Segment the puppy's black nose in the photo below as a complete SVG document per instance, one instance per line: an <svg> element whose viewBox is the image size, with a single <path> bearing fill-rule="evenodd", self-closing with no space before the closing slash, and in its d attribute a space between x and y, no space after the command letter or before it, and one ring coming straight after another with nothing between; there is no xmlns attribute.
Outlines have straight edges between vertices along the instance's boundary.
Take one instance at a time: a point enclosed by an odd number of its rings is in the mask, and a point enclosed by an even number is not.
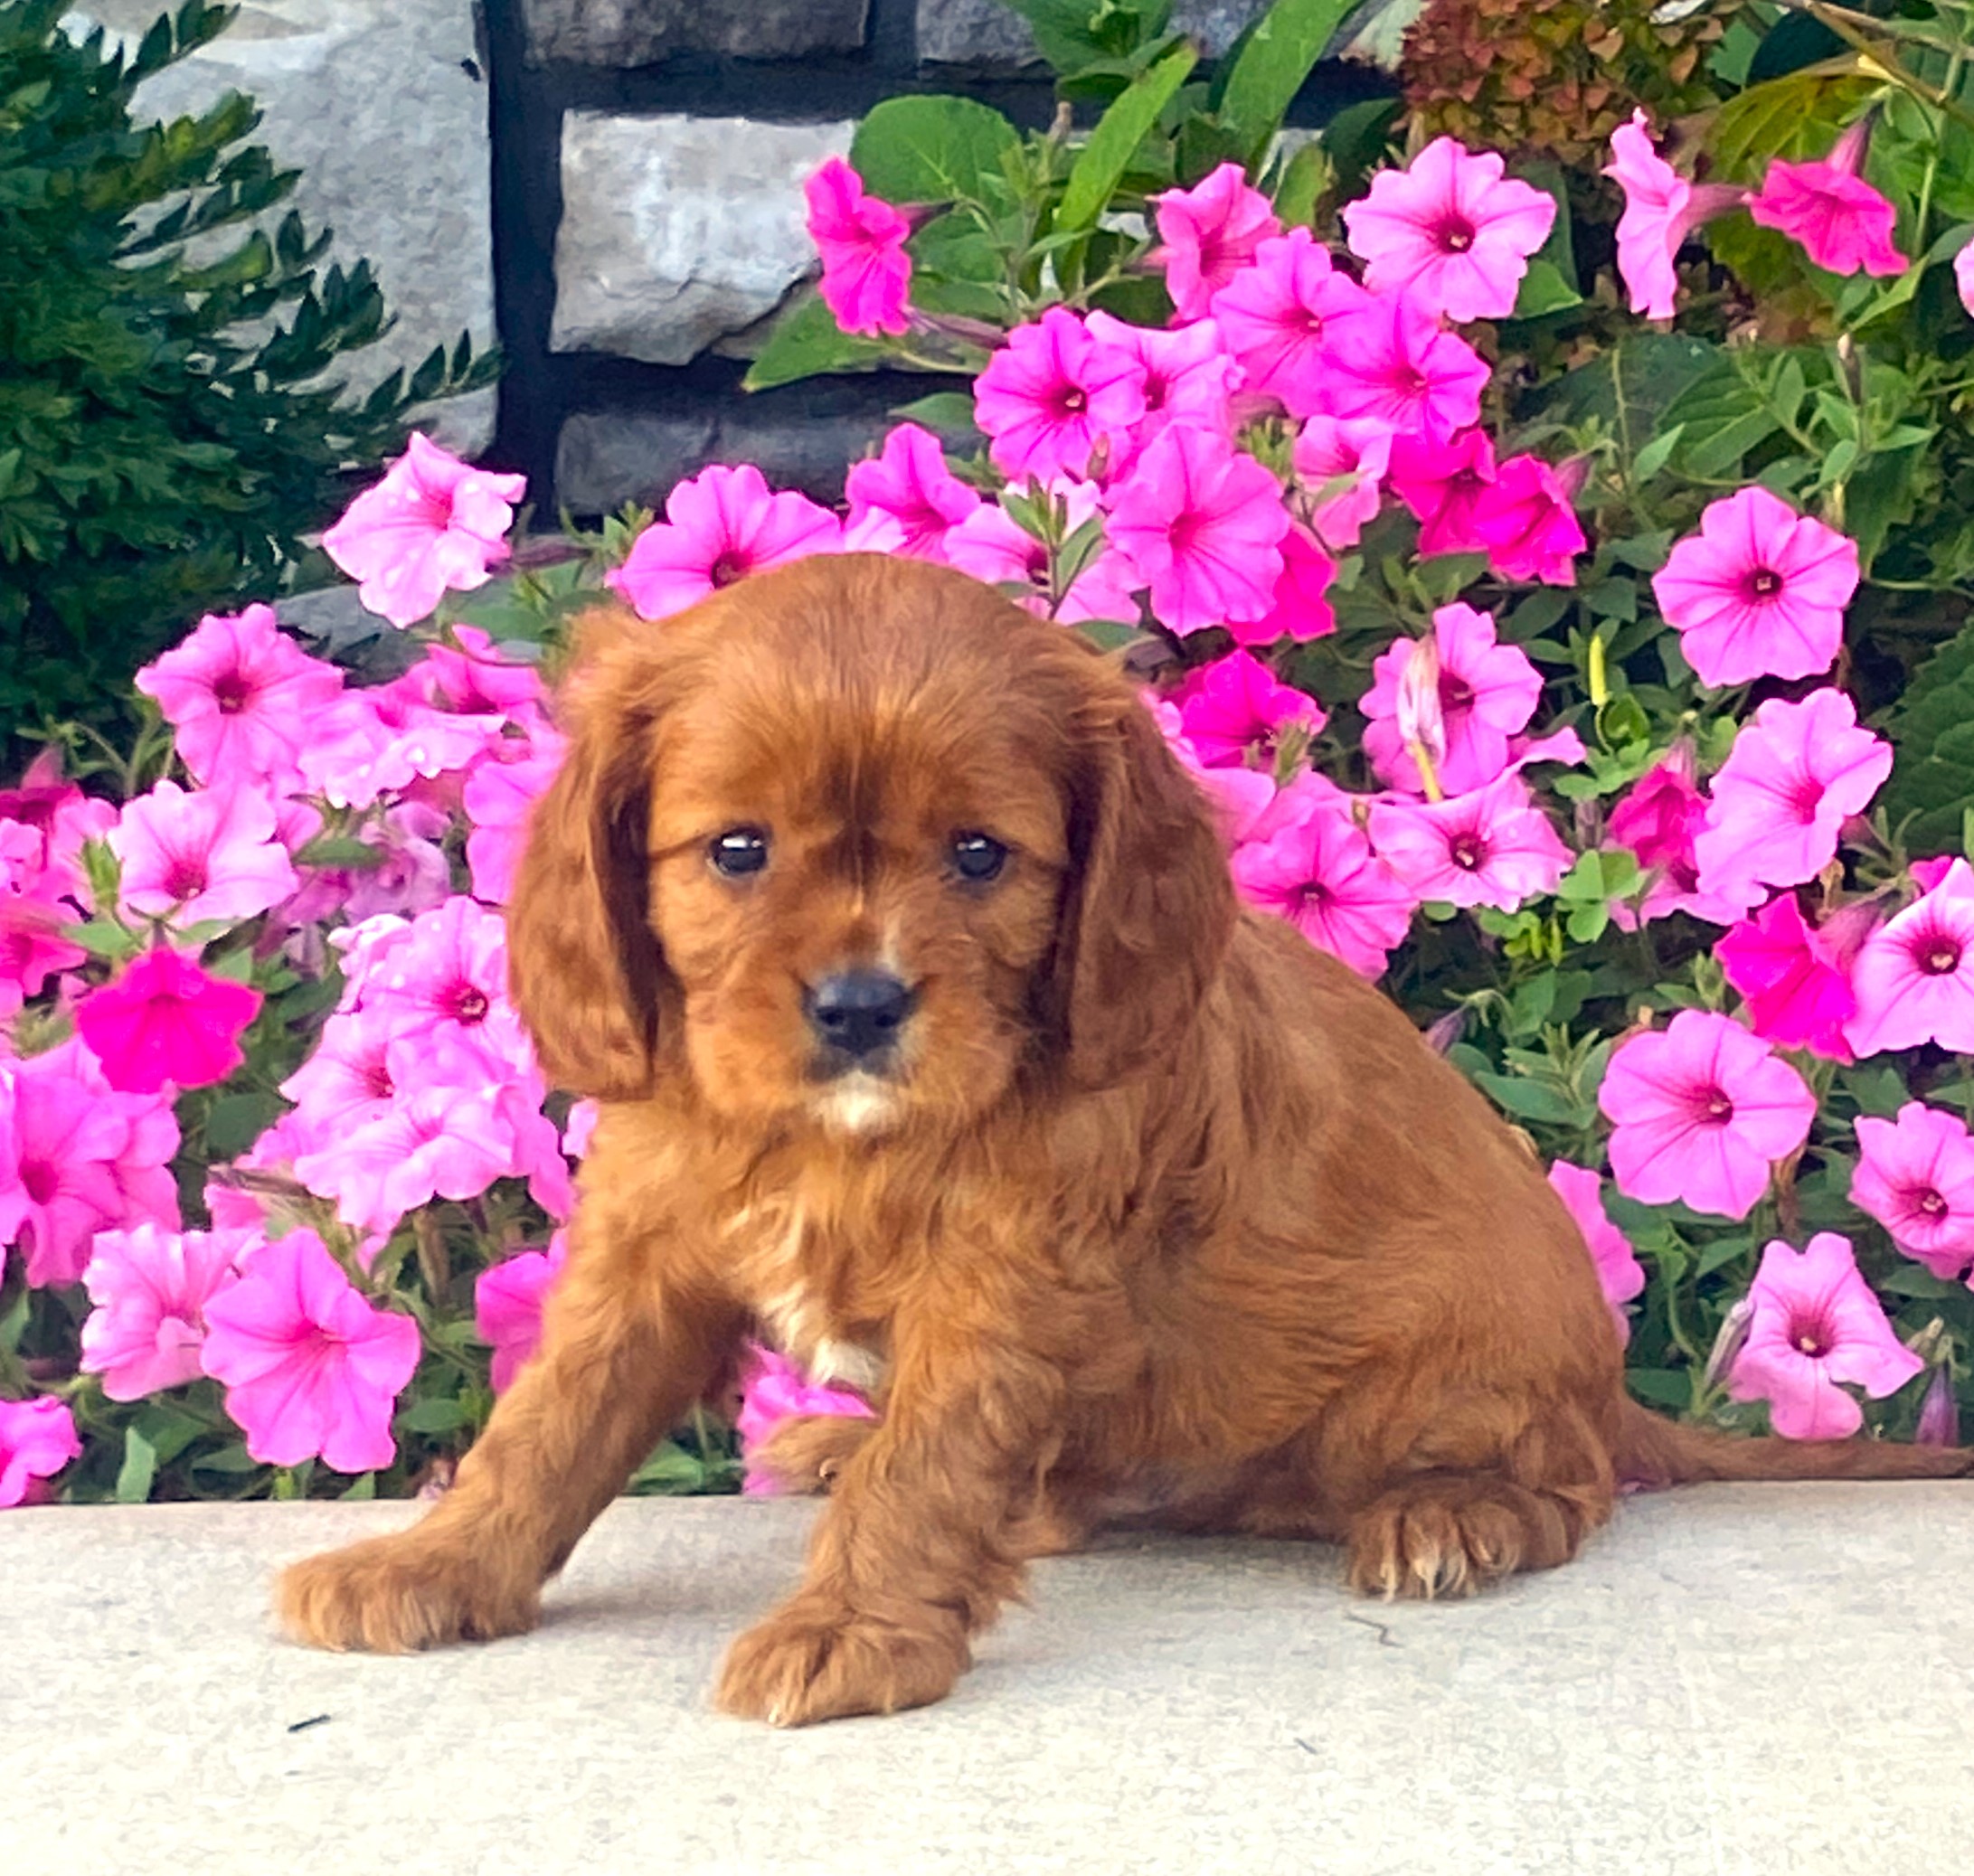
<svg viewBox="0 0 1974 1876"><path fill-rule="evenodd" d="M806 1012L812 1028L822 1041L855 1060L874 1054L892 1042L916 1001L912 990L887 971L859 968L826 977L806 994Z"/></svg>

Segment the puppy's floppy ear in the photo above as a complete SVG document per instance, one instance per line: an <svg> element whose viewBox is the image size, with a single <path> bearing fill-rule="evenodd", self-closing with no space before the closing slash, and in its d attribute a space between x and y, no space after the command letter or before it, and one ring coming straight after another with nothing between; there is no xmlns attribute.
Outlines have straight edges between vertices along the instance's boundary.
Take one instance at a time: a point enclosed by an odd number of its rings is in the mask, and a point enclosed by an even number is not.
<svg viewBox="0 0 1974 1876"><path fill-rule="evenodd" d="M1238 910L1226 855L1204 797L1173 756L1156 723L1123 681L1104 672L1097 698L1075 713L1083 745L1070 789L1070 862L1054 966L1054 1004L1064 1036L1067 1075L1084 1089L1114 1085L1156 1062L1176 1042L1221 966Z"/></svg>
<svg viewBox="0 0 1974 1876"><path fill-rule="evenodd" d="M673 986L648 917L647 836L650 779L665 691L654 630L628 616L601 611L578 621L578 653L560 696L570 753L556 780L534 806L508 910L509 985L552 1082L571 1091L607 1100L637 1098L651 1091L661 1013Z"/></svg>

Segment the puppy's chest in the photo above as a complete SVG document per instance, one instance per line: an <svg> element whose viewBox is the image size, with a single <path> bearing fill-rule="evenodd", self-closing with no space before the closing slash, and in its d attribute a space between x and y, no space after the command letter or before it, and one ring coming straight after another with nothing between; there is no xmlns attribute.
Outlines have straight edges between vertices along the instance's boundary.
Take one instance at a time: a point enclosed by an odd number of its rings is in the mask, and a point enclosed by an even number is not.
<svg viewBox="0 0 1974 1876"><path fill-rule="evenodd" d="M825 1228L798 1198L746 1207L735 1213L726 1228L739 1294L751 1306L764 1338L797 1362L813 1382L840 1382L869 1393L882 1385L886 1368L884 1325L860 1281L856 1260L840 1229Z"/></svg>

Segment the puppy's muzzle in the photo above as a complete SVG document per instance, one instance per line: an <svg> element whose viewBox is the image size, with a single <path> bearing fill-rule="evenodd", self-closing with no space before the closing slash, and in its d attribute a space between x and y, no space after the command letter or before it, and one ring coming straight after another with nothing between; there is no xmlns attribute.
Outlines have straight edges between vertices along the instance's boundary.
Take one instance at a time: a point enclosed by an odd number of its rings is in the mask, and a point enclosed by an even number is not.
<svg viewBox="0 0 1974 1876"><path fill-rule="evenodd" d="M804 992L804 1010L811 1030L824 1049L823 1071L831 1074L880 1066L880 1059L893 1047L917 1001L916 993L895 976L880 969L855 969L829 976Z"/></svg>

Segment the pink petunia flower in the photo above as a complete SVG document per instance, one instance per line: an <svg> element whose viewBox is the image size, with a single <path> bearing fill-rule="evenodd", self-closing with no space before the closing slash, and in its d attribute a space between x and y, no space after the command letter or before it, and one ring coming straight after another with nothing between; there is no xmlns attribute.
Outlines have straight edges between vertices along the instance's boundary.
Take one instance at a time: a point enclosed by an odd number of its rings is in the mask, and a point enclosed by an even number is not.
<svg viewBox="0 0 1974 1876"><path fill-rule="evenodd" d="M479 1273L475 1284L475 1323L477 1334L492 1349L491 1382L496 1394L505 1391L540 1343L543 1306L548 1290L567 1259L567 1232L559 1230L553 1236L546 1251L525 1251L505 1259Z"/></svg>
<svg viewBox="0 0 1974 1876"><path fill-rule="evenodd" d="M465 786L461 803L471 827L466 850L474 896L488 904L505 904L511 892L534 803L548 790L566 759L566 743L558 734L546 730L534 733L530 754L515 761L482 763L475 768Z"/></svg>
<svg viewBox="0 0 1974 1876"><path fill-rule="evenodd" d="M1974 1141L1961 1119L1913 1100L1902 1106L1894 1120L1862 1116L1856 1124L1860 1155L1848 1193L1853 1203L1883 1224L1899 1249L1921 1261L1933 1275L1950 1280L1964 1274L1974 1257Z"/></svg>
<svg viewBox="0 0 1974 1876"><path fill-rule="evenodd" d="M1974 240L1970 240L1956 255L1953 266L1957 292L1963 306L1970 315L1974 315Z"/></svg>
<svg viewBox="0 0 1974 1876"><path fill-rule="evenodd" d="M315 1144L334 1142L390 1114L398 1090L391 1062L391 1046L398 1032L396 1013L388 1008L338 1011L329 1015L308 1058L280 1085L280 1092L298 1106L290 1117L299 1137Z"/></svg>
<svg viewBox="0 0 1974 1876"><path fill-rule="evenodd" d="M1140 693L1171 751L1207 800L1222 838L1230 850L1248 836L1266 811L1275 803L1279 793L1270 774L1242 767L1207 768L1185 731L1176 705L1149 691Z"/></svg>
<svg viewBox="0 0 1974 1876"><path fill-rule="evenodd" d="M1468 907L1484 905L1512 911L1531 897L1552 891L1575 857L1559 838L1518 774L1505 773L1485 787L1434 803L1374 802L1370 811L1369 834L1372 845L1416 899Z"/></svg>
<svg viewBox="0 0 1974 1876"><path fill-rule="evenodd" d="M272 608L254 604L236 617L207 615L184 640L137 674L136 687L156 701L164 716L175 727L174 749L196 780L207 785L245 782L285 783L297 775L297 753L313 732L315 714L342 693L344 675L335 666L309 656L279 628Z"/></svg>
<svg viewBox="0 0 1974 1876"><path fill-rule="evenodd" d="M1314 735L1327 719L1313 697L1278 680L1268 667L1245 651L1237 651L1190 673L1173 694L1185 735L1205 767L1272 767L1283 730L1292 727Z"/></svg>
<svg viewBox="0 0 1974 1876"><path fill-rule="evenodd" d="M1075 573L1065 593L1053 596L1055 571L1048 547L1025 530L996 502L981 505L947 535L945 556L949 564L982 582L1009 590L1018 604L1032 612L1069 625L1097 618L1137 624L1140 610L1134 594L1141 583L1125 558L1106 544ZM1097 513L1099 493L1092 484L1068 482L1055 484L1049 493L1063 499L1068 530L1072 533Z"/></svg>
<svg viewBox="0 0 1974 1876"><path fill-rule="evenodd" d="M898 209L866 193L856 171L841 157L831 156L804 182L808 230L824 263L818 292L840 328L846 333L901 335L907 329L906 305L912 264L904 246L911 223Z"/></svg>
<svg viewBox="0 0 1974 1876"><path fill-rule="evenodd" d="M1274 588L1270 609L1257 620L1228 620L1229 634L1239 646L1268 646L1286 637L1301 644L1335 631L1335 612L1326 597L1337 573L1337 565L1303 527L1292 524L1281 539L1282 570Z"/></svg>
<svg viewBox="0 0 1974 1876"><path fill-rule="evenodd" d="M1860 176L1871 120L1866 117L1848 127L1825 160L1799 163L1771 161L1758 193L1747 200L1748 213L1759 225L1776 229L1800 244L1814 265L1846 277L1861 269L1875 277L1903 273L1910 262L1893 244L1896 218L1895 206Z"/></svg>
<svg viewBox="0 0 1974 1876"><path fill-rule="evenodd" d="M99 1233L82 1277L94 1307L80 1329L81 1370L102 1375L104 1393L112 1400L134 1401L196 1379L203 1372L199 1353L205 1335L204 1307L229 1283L262 1240L249 1230L175 1232L147 1222L130 1230Z"/></svg>
<svg viewBox="0 0 1974 1876"><path fill-rule="evenodd" d="M1739 922L1715 943L1714 951L1729 984L1746 999L1748 1018L1756 1034L1780 1046L1806 1048L1828 1059L1847 1064L1854 1059L1845 1039L1845 1026L1856 1013L1856 1002L1845 966L1829 937L1804 920L1794 892L1784 891L1751 919Z"/></svg>
<svg viewBox="0 0 1974 1876"><path fill-rule="evenodd" d="M547 695L540 666L505 655L483 629L459 621L447 627L449 641L430 644L422 658L403 675L380 689L401 695L406 701L470 717L502 715L533 734L542 728Z"/></svg>
<svg viewBox="0 0 1974 1876"><path fill-rule="evenodd" d="M1618 268L1629 293L1630 311L1655 320L1672 319L1677 287L1675 257L1688 233L1700 224L1744 203L1748 192L1728 184L1695 184L1681 176L1653 149L1647 114L1639 108L1629 123L1616 127L1611 136L1612 163L1601 172L1620 183L1627 203L1616 231Z"/></svg>
<svg viewBox="0 0 1974 1876"><path fill-rule="evenodd" d="M210 976L193 960L162 945L138 957L112 982L90 991L76 1006L76 1027L99 1061L111 1088L123 1092L155 1093L170 1083L185 1089L222 1080L245 1060L238 1041L260 1009L262 995L246 985Z"/></svg>
<svg viewBox="0 0 1974 1876"><path fill-rule="evenodd" d="M203 1371L225 1386L225 1410L244 1429L248 1452L259 1463L289 1466L317 1456L333 1470L351 1475L386 1467L397 1455L390 1427L393 1404L419 1365L421 1343L417 1325L408 1316L374 1308L365 1302L314 1232L298 1229L257 1250L238 1279L206 1302L207 1335L202 1350Z"/></svg>
<svg viewBox="0 0 1974 1876"><path fill-rule="evenodd" d="M794 490L771 494L760 470L751 465L713 466L674 487L666 504L666 520L647 527L636 538L623 564L608 574L604 581L647 620L669 617L754 572L814 554L839 551L843 532L836 517Z"/></svg>
<svg viewBox="0 0 1974 1876"><path fill-rule="evenodd" d="M1148 446L1129 477L1110 495L1109 537L1149 589L1153 611L1166 627L1181 636L1231 620L1257 620L1270 612L1283 564L1280 544L1290 525L1280 485L1268 469L1212 432L1176 424Z"/></svg>
<svg viewBox="0 0 1974 1876"><path fill-rule="evenodd" d="M1243 375L1226 348L1217 324L1209 317L1171 330L1138 326L1100 309L1086 316L1087 331L1099 342L1131 354L1144 369L1144 414L1130 433L1128 447L1115 449L1108 473L1113 476L1126 470L1137 453L1171 423L1181 420L1225 434L1231 424L1230 395Z"/></svg>
<svg viewBox="0 0 1974 1876"><path fill-rule="evenodd" d="M937 438L916 424L897 425L887 436L879 457L853 465L846 478L847 526L854 531L874 514L895 520L902 535L899 551L916 558L940 560L949 530L980 508L982 495L951 473Z"/></svg>
<svg viewBox="0 0 1974 1876"><path fill-rule="evenodd" d="M1108 448L1124 441L1145 413L1145 367L1132 352L1098 340L1077 316L1062 306L1050 306L1034 324L1016 327L975 382L975 414L979 429L990 438L991 461L1012 481L1084 475L1100 443Z"/></svg>
<svg viewBox="0 0 1974 1876"><path fill-rule="evenodd" d="M1493 617L1457 601L1435 610L1433 636L1438 657L1438 692L1447 746L1439 780L1448 795L1460 795L1487 786L1509 765L1511 736L1526 726L1541 696L1541 676L1519 647L1498 645ZM1396 720L1399 686L1415 642L1403 636L1373 663L1374 683L1359 704L1367 720L1363 743L1375 770L1387 785L1412 794L1425 794L1425 784Z"/></svg>
<svg viewBox="0 0 1974 1876"><path fill-rule="evenodd" d="M1770 1242L1748 1298L1753 1309L1747 1339L1729 1372L1728 1392L1734 1400L1768 1400L1773 1430L1786 1438L1840 1439L1856 1434L1863 1423L1861 1409L1838 1383L1861 1386L1871 1398L1887 1397L1923 1371L1924 1362L1902 1344L1858 1268L1848 1239L1820 1231L1799 1254L1780 1240Z"/></svg>
<svg viewBox="0 0 1974 1876"><path fill-rule="evenodd" d="M1680 632L1682 652L1704 683L1715 687L1765 676L1790 678L1821 674L1831 667L1841 644L1844 613L1860 580L1856 542L1795 510L1764 487L1750 486L1707 506L1697 533L1676 543L1665 566L1653 576L1653 589L1667 621Z"/></svg>
<svg viewBox="0 0 1974 1876"><path fill-rule="evenodd" d="M419 432L411 433L405 455L393 461L380 482L359 495L322 537L322 549L341 570L360 581L358 599L367 609L401 628L430 616L448 589L470 591L486 583L491 567L508 557L505 535L513 523L514 507L525 495L525 476L480 471L453 457Z"/></svg>
<svg viewBox="0 0 1974 1876"><path fill-rule="evenodd" d="M1494 481L1481 489L1472 507L1470 523L1474 536L1488 553L1491 569L1503 579L1569 585L1574 582L1574 557L1587 549L1588 542L1574 513L1567 474L1535 456L1522 455L1499 464Z"/></svg>
<svg viewBox="0 0 1974 1876"><path fill-rule="evenodd" d="M1695 842L1705 820L1707 802L1697 787L1695 753L1691 741L1683 738L1613 806L1605 826L1610 840L1632 853L1648 879L1636 911L1628 901L1613 907L1613 917L1623 929L1680 910L1717 924L1734 923L1761 894L1761 888L1751 882L1732 895L1701 891Z"/></svg>
<svg viewBox="0 0 1974 1876"><path fill-rule="evenodd" d="M1487 363L1463 340L1441 328L1435 316L1405 295L1393 295L1374 301L1361 315L1338 323L1328 336L1321 408L1341 418L1374 418L1400 432L1414 433L1432 442L1450 437L1478 421L1481 395L1492 375Z"/></svg>
<svg viewBox="0 0 1974 1876"><path fill-rule="evenodd" d="M1528 260L1546 241L1557 210L1552 195L1504 174L1504 158L1497 152L1474 153L1443 135L1427 145L1403 170L1384 169L1374 176L1367 194L1341 210L1351 251L1365 260L1365 284L1374 293L1410 293L1422 305L1457 322L1506 316L1513 312Z"/></svg>
<svg viewBox="0 0 1974 1876"><path fill-rule="evenodd" d="M1269 199L1247 184L1241 165L1223 163L1191 190L1171 190L1151 197L1162 245L1148 259L1165 269L1167 289L1180 320L1195 320L1208 315L1215 291L1228 283L1266 240L1281 232Z"/></svg>
<svg viewBox="0 0 1974 1876"><path fill-rule="evenodd" d="M1862 814L1890 773L1894 751L1882 739L1858 727L1853 701L1842 692L1825 687L1795 702L1771 698L1743 726L1726 762L1713 779L1711 802L1695 845L1702 889L1730 896L1752 882L1786 888L1812 880L1835 855L1842 825L1850 815Z"/></svg>
<svg viewBox="0 0 1974 1876"><path fill-rule="evenodd" d="M1648 1279L1629 1240L1610 1220L1603 1204L1601 1178L1595 1172L1561 1160L1551 1164L1547 1178L1581 1230L1622 1344L1629 1343L1630 1331L1626 1304L1643 1292Z"/></svg>
<svg viewBox="0 0 1974 1876"><path fill-rule="evenodd" d="M1936 885L1863 941L1853 965L1852 980L1858 1010L1846 1030L1846 1039L1859 1057L1933 1042L1951 1051L1974 1053L1974 872L1966 861L1956 859Z"/></svg>
<svg viewBox="0 0 1974 1876"><path fill-rule="evenodd" d="M1491 438L1478 425L1446 439L1406 434L1394 435L1390 452L1388 477L1391 485L1420 520L1419 551L1423 556L1484 551L1487 544L1475 526L1475 514L1498 474Z"/></svg>
<svg viewBox="0 0 1974 1876"><path fill-rule="evenodd" d="M875 1409L858 1392L809 1381L797 1364L780 1353L754 1343L748 1344L741 1377L742 1398L736 1421L744 1459L756 1450L780 1424L790 1418L823 1415L875 1419ZM768 1496L777 1489L773 1479L750 1466L743 1477L743 1494Z"/></svg>
<svg viewBox="0 0 1974 1876"><path fill-rule="evenodd" d="M43 1491L34 1482L52 1478L82 1452L71 1409L65 1402L51 1395L22 1400L0 1400L0 1509L18 1507Z"/></svg>
<svg viewBox="0 0 1974 1876"><path fill-rule="evenodd" d="M507 716L501 711L471 715L434 709L404 691L382 686L346 692L325 711L298 758L305 787L336 807L368 808L387 797L469 771L476 764L496 758L509 741Z"/></svg>
<svg viewBox="0 0 1974 1876"><path fill-rule="evenodd" d="M41 994L50 976L85 964L90 953L62 935L62 927L80 919L81 910L61 892L68 881L45 864L46 840L35 828L10 820L0 820L0 1022L18 1012L26 999Z"/></svg>
<svg viewBox="0 0 1974 1876"><path fill-rule="evenodd" d="M1381 508L1383 480L1389 467L1394 434L1376 420L1346 420L1318 412L1305 420L1293 448L1293 465L1299 482L1313 498L1308 523L1324 547L1336 553L1356 545L1363 528L1375 519Z"/></svg>
<svg viewBox="0 0 1974 1876"><path fill-rule="evenodd" d="M1333 265L1328 252L1306 228L1261 242L1253 259L1213 297L1214 322L1242 375L1242 393L1244 399L1271 400L1298 419L1325 410L1327 372L1332 346L1344 327L1372 311L1376 302L1360 285Z"/></svg>
<svg viewBox="0 0 1974 1876"><path fill-rule="evenodd" d="M188 792L166 778L125 806L118 825L106 837L122 866L122 900L128 909L148 917L167 918L182 928L213 919L230 924L250 919L287 899L301 883L279 836L274 805L261 793L243 783Z"/></svg>
<svg viewBox="0 0 1974 1876"><path fill-rule="evenodd" d="M1613 1051L1599 1093L1600 1107L1615 1125L1609 1153L1615 1181L1623 1193L1644 1203L1683 1202L1695 1211L1744 1219L1768 1185L1771 1165L1803 1145L1816 1112L1816 1098L1791 1066L1774 1058L1770 1045L1723 1014L1686 1009L1675 1015L1666 1031L1635 1033Z"/></svg>

